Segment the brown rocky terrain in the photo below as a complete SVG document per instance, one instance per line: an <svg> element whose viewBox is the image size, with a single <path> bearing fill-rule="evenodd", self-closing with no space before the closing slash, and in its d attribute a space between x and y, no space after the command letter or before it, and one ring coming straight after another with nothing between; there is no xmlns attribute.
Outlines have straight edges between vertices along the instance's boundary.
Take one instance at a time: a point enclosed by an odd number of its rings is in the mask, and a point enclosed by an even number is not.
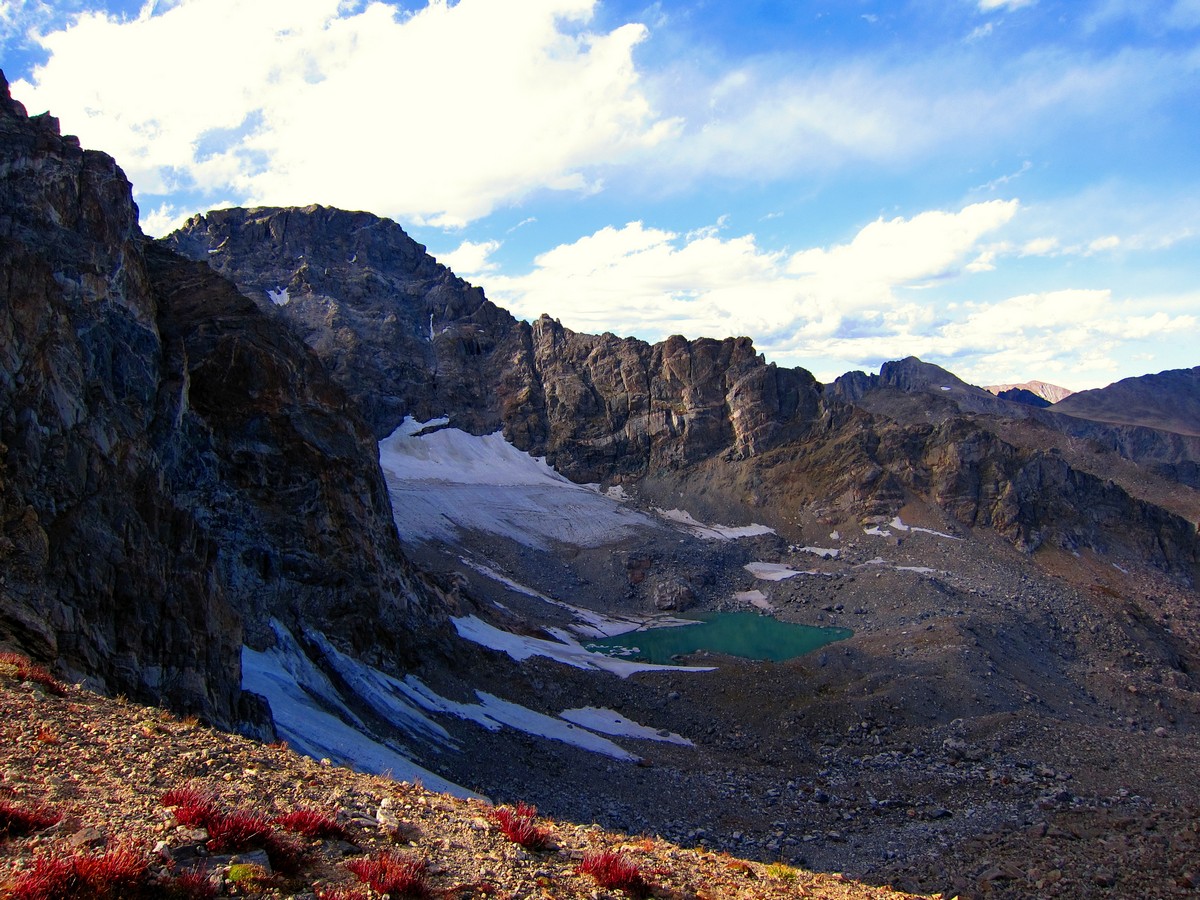
<svg viewBox="0 0 1200 900"><path fill-rule="evenodd" d="M0 732L6 752L0 766L0 897L29 898L20 878L41 858L103 855L123 847L149 862L149 877L193 870L205 874L216 896L367 898L368 894L345 864L391 852L426 863L425 889L404 896L523 898L586 898L643 896L681 900L766 900L791 896L829 900L899 900L908 894L831 875L741 860L724 853L680 848L659 838L616 834L597 827L540 817L536 821L547 837L545 849L524 849L501 834L487 804L432 793L417 785L359 774L301 756L279 745L266 745L212 730L158 709L103 698L72 686L61 697L0 667ZM295 838L305 856L293 872L275 871L266 852L252 848L231 854L208 851L209 831L181 825L161 799L180 786L212 795L223 810L248 810L269 818L308 809L334 820L343 834L335 837ZM645 891L605 890L579 869L587 855L612 852L638 867ZM48 810L58 822L27 835L7 834L13 811Z"/></svg>

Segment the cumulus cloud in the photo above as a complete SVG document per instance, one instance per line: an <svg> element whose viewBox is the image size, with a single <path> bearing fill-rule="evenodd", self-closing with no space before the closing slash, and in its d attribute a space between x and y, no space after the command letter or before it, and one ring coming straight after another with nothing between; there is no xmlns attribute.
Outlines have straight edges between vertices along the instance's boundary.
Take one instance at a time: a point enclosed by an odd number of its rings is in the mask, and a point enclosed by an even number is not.
<svg viewBox="0 0 1200 900"><path fill-rule="evenodd" d="M462 278L478 278L497 271L498 265L491 259L491 255L500 248L501 242L494 240L475 242L467 240L450 252L436 254L438 261L449 268Z"/></svg>
<svg viewBox="0 0 1200 900"><path fill-rule="evenodd" d="M608 227L538 256L530 274L487 279L489 295L528 319L548 311L578 330L611 330L656 339L677 331L693 336L751 335L767 349L789 350L811 341L832 336L844 328L894 331L930 315L912 296L928 284L963 275L985 236L1009 222L1018 209L1017 201L991 201L968 206L957 212L930 211L910 218L880 219L866 225L849 243L788 254L759 247L753 234L724 238L717 226L683 235L633 222L620 228Z"/></svg>
<svg viewBox="0 0 1200 900"><path fill-rule="evenodd" d="M911 354L942 365L973 384L1021 382L1036 377L1078 390L1106 385L1116 378L1138 347L1148 351L1165 338L1188 334L1200 336L1200 320L1190 313L1170 312L1162 307L1194 308L1200 297L1183 298L1182 303L1153 298L1117 301L1109 290L1074 289L1017 295L994 303L965 303L928 327L861 337L836 336L807 346L808 364L821 377L830 378L849 368L872 369L882 361ZM791 364L806 365L804 358L799 355L787 359Z"/></svg>
<svg viewBox="0 0 1200 900"><path fill-rule="evenodd" d="M102 148L119 158L140 194L163 195L181 188L234 195L244 202L278 204L320 202L454 227L538 190L595 191L599 169L671 135L675 124L655 114L641 89L631 54L647 30L631 23L601 34L588 31L595 0L435 0L411 15L379 2L351 3L330 0L181 0L158 12L150 3L132 20L91 12L39 39L51 58L13 91L32 107L51 108L88 145ZM223 64L212 66L196 48L220 46Z"/></svg>

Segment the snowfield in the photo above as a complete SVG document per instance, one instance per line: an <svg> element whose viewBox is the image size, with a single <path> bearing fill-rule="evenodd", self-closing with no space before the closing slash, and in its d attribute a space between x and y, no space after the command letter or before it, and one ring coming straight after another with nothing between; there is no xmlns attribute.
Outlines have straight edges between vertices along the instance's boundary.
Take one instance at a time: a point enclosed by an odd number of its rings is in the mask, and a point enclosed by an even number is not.
<svg viewBox="0 0 1200 900"><path fill-rule="evenodd" d="M389 776L397 780L418 781L427 788L461 797L480 796L441 777L414 762L399 747L370 735L362 721L349 710L340 695L305 655L286 628L273 621L278 643L275 648L260 652L244 646L242 654L242 689L262 695L270 706L278 735L299 752L315 759L327 758L334 762L360 771Z"/></svg>
<svg viewBox="0 0 1200 900"><path fill-rule="evenodd" d="M590 548L613 543L636 534L639 529L660 529L659 522L585 486L577 485L555 472L545 461L518 450L498 433L478 437L446 426L422 435L422 430L446 425L446 418L420 424L410 417L380 444L380 461L391 496L394 518L403 541L411 543L438 539L455 544L461 531L478 531L505 536L533 549L549 550L558 543Z"/></svg>
<svg viewBox="0 0 1200 900"><path fill-rule="evenodd" d="M558 640L548 640L504 631L474 616L450 619L461 637L491 649L506 653L514 660L521 661L536 656L545 657L577 668L607 671L625 678L637 672L654 671L693 672L713 671L713 667L693 667L660 665L625 661L589 651L562 630L548 629Z"/></svg>
<svg viewBox="0 0 1200 900"><path fill-rule="evenodd" d="M279 736L305 755L400 780L419 781L430 789L468 798L478 795L431 772L410 759L410 751L375 733L350 708L352 702L364 704L381 720L392 726L401 738L424 745L425 752L457 752L461 745L433 716L451 716L493 732L507 729L562 743L624 762L638 763L642 758L609 739L626 737L692 746L692 742L676 734L662 732L628 719L613 711L590 708L565 710L555 717L476 689L477 703L465 703L440 696L412 674L400 680L339 652L320 631L307 630L305 636L347 689L343 694L317 666L283 624L271 622L278 644L265 652L242 647L243 689L262 695L269 703ZM582 654L596 657L600 668L631 671L668 668L613 660L579 649Z"/></svg>
<svg viewBox="0 0 1200 900"><path fill-rule="evenodd" d="M682 529L708 540L729 540L773 533L772 528L755 524L745 526L705 525L683 510L658 510L659 519L623 505L625 494L619 487L602 492L597 485L577 485L559 474L541 458L531 456L506 441L500 432L478 437L448 426L446 417L422 423L410 417L380 443L380 461L391 496L394 517L402 539L410 544L434 540L456 543L460 532L473 531L502 535L531 548L546 551L559 544L594 548L635 536L641 530Z"/></svg>
<svg viewBox="0 0 1200 900"><path fill-rule="evenodd" d="M743 568L759 580L772 581L780 581L801 575L816 575L821 574L814 570L798 570L779 563L754 562L746 564Z"/></svg>

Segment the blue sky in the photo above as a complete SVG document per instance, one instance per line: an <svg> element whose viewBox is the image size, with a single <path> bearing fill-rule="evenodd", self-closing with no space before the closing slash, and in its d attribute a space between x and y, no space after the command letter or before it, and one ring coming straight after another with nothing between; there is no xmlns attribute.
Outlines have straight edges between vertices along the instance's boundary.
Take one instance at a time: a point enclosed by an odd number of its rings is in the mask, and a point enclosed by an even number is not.
<svg viewBox="0 0 1200 900"><path fill-rule="evenodd" d="M809 368L822 380L912 354L942 365L977 385L1039 379L1082 390L1134 375L1200 363L1200 0L878 0L635 2L624 0L474 0L384 3L349 0L162 0L145 4L0 0L0 66L31 113L50 109L84 144L113 154L131 179L147 233L163 234L194 212L220 206L324 203L392 216L445 263L524 319L547 312L575 330L643 337L750 335L769 360Z"/></svg>

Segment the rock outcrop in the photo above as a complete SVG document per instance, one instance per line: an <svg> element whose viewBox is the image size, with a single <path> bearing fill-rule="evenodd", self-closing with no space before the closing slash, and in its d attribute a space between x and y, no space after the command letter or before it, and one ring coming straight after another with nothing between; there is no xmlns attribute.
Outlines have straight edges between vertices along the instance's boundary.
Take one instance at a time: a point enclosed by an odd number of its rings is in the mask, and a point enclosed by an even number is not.
<svg viewBox="0 0 1200 900"><path fill-rule="evenodd" d="M0 483L0 642L55 662L61 674L103 689L197 713L224 725L261 718L260 708L240 691L240 656L244 640L261 646L270 640L269 618L322 625L346 644L411 658L415 623L427 623L436 601L418 601L419 587L400 553L371 433L315 356L210 270L159 248L145 246L127 180L110 156L82 149L49 115L28 117L0 77Z"/></svg>

